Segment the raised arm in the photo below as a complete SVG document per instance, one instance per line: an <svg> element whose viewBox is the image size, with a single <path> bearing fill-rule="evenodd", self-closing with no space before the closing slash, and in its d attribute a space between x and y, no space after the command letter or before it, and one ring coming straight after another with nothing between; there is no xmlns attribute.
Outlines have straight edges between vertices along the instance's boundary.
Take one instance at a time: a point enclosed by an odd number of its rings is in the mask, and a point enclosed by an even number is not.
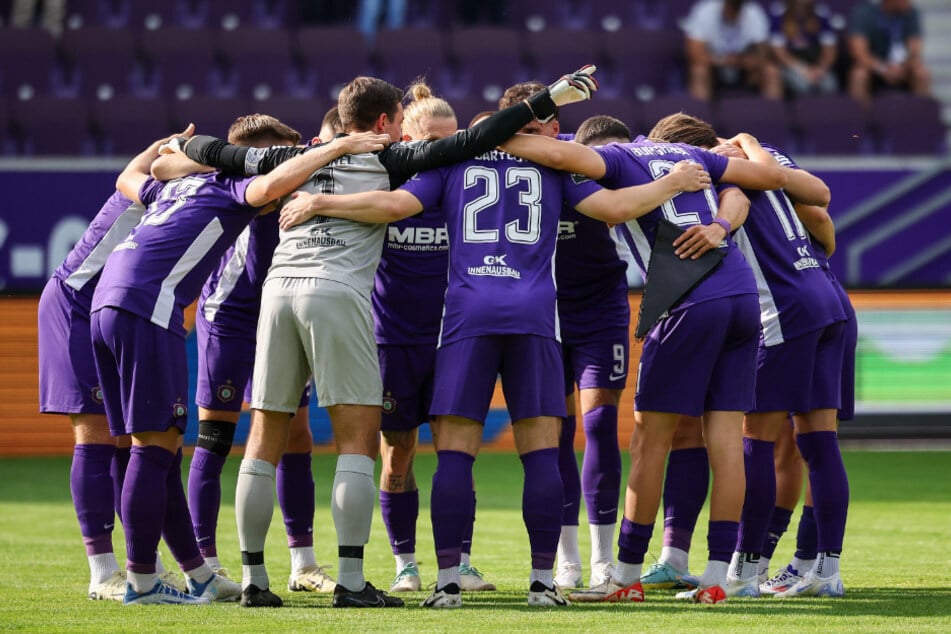
<svg viewBox="0 0 951 634"><path fill-rule="evenodd" d="M306 182L314 172L345 154L356 154L382 150L389 142L389 136L366 132L337 138L330 143L318 146L283 163L267 174L254 179L247 188L245 195L246 202L251 206L259 207L289 194Z"/></svg>
<svg viewBox="0 0 951 634"><path fill-rule="evenodd" d="M307 221L317 215L349 219L353 221L378 224L394 222L421 212L423 208L422 203L412 194L403 190L376 191L344 195L331 195L296 192L281 210L279 219L280 229L285 230Z"/></svg>
<svg viewBox="0 0 951 634"><path fill-rule="evenodd" d="M836 249L835 231L834 224L826 208L818 206L795 203L795 209L796 213L802 223L807 230L821 245L827 256L831 256Z"/></svg>
<svg viewBox="0 0 951 634"><path fill-rule="evenodd" d="M595 180L603 178L607 169L603 158L594 150L578 143L563 141L539 135L517 134L504 143L500 148L514 156L542 165L556 169L584 175Z"/></svg>
<svg viewBox="0 0 951 634"><path fill-rule="evenodd" d="M579 202L575 207L576 210L593 218L613 224L618 224L644 215L680 193L686 191L696 191L710 186L710 176L698 163L680 160L668 174L650 183L613 190L609 189L600 189Z"/></svg>
<svg viewBox="0 0 951 634"><path fill-rule="evenodd" d="M783 189L790 198L795 202L823 207L827 207L831 200L831 193L827 185L818 177L802 169L781 166L774 156L760 144L756 138L746 133L741 133L728 141L737 145L751 161L765 165L780 166L786 174L787 182Z"/></svg>
<svg viewBox="0 0 951 634"><path fill-rule="evenodd" d="M180 134L162 138L154 142L130 161L117 178L116 187L122 194L133 201L141 204L139 197L139 192L142 186L151 175L150 170L152 164L159 155L159 148L173 138L190 138L194 131L194 125L191 124Z"/></svg>
<svg viewBox="0 0 951 634"><path fill-rule="evenodd" d="M788 181L787 170L774 161L772 165L760 163L745 159L730 157L726 168L720 178L722 182L734 184L746 189L759 190L766 190L781 189L785 187Z"/></svg>
<svg viewBox="0 0 951 634"><path fill-rule="evenodd" d="M215 168L198 163L188 158L185 154L178 152L160 154L151 165L151 174L154 179L161 181L166 181L186 176L195 173L205 173L213 171Z"/></svg>

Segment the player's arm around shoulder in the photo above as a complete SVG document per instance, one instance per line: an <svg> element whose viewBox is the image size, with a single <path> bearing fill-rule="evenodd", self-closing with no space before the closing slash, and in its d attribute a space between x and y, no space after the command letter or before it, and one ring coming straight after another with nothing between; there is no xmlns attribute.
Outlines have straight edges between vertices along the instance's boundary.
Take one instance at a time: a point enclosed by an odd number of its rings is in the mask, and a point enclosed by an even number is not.
<svg viewBox="0 0 951 634"><path fill-rule="evenodd" d="M281 210L279 221L281 230L286 230L309 220L317 215L340 218L361 222L379 224L395 222L423 211L423 205L414 195L403 190L393 191L377 191L343 195L316 194L304 192L295 192Z"/></svg>
<svg viewBox="0 0 951 634"><path fill-rule="evenodd" d="M570 141L564 141L540 135L526 134L516 134L501 146L502 150L514 156L555 169L580 174L596 180L603 178L607 170L606 163L599 153L589 147Z"/></svg>
<svg viewBox="0 0 951 634"><path fill-rule="evenodd" d="M160 139L155 141L139 154L131 160L117 178L116 189L128 198L141 204L140 195L140 189L151 176L150 170L153 163L159 156L159 149L172 138L184 137L189 138L194 132L194 125L190 124L182 133Z"/></svg>

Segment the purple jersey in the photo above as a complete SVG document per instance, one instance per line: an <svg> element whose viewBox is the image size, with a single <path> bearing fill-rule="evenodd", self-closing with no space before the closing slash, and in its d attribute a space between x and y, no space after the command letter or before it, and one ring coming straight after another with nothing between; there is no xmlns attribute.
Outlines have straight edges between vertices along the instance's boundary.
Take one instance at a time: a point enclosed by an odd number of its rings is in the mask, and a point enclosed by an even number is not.
<svg viewBox="0 0 951 634"><path fill-rule="evenodd" d="M621 143L594 148L606 162L606 173L600 184L614 189L647 183L662 177L680 160L690 160L700 163L709 173L714 183L718 182L726 168L728 158L691 146L682 144L661 144L648 142ZM626 224L632 241L631 250L645 278L659 219L665 218L683 228L698 224L710 224L718 211L718 199L713 189L708 189L696 192L683 192L646 214ZM757 292L756 285L749 265L729 237L721 247L725 249L726 255L717 269L698 284L679 305L684 307L712 299ZM587 180L577 186L590 194L597 189L597 185Z"/></svg>
<svg viewBox="0 0 951 634"><path fill-rule="evenodd" d="M217 332L224 330L230 333L241 333L254 337L260 308L262 286L276 246L279 240L279 214L273 213L255 218L220 259L217 267L204 284L199 301L199 308L211 328Z"/></svg>
<svg viewBox="0 0 951 634"><path fill-rule="evenodd" d="M389 225L381 259L375 275L373 292L371 297L377 343L399 345L436 344L438 336L447 281L449 243L445 217L440 209L427 207L422 213Z"/></svg>
<svg viewBox="0 0 951 634"><path fill-rule="evenodd" d="M475 336L506 334L531 334L558 339L559 335L554 274L554 258L562 200L573 206L584 196L575 197L568 175L521 160L500 151L491 151L463 163L418 174L402 187L419 199L425 209L441 207L446 216L449 245L448 285L440 335L440 345Z"/></svg>
<svg viewBox="0 0 951 634"><path fill-rule="evenodd" d="M92 304L92 312L107 306L119 308L142 317L182 337L186 335L183 322L184 308L198 297L203 284L221 256L259 211L245 202L245 191L252 179L227 177L219 173L186 176L164 183L149 178L141 189L140 200L149 207L142 220L125 240L116 247L106 264Z"/></svg>
<svg viewBox="0 0 951 634"><path fill-rule="evenodd" d="M74 298L88 311L104 264L112 251L140 221L145 210L143 206L135 203L116 191L103 205L79 240L53 275L75 291Z"/></svg>
<svg viewBox="0 0 951 634"><path fill-rule="evenodd" d="M814 250L791 202L782 190L746 193L752 203L746 223L735 233L735 239L752 267L759 290L763 339L766 346L772 346L845 319L837 294L814 256ZM795 164L783 153L773 147L766 147L782 164L795 168Z"/></svg>

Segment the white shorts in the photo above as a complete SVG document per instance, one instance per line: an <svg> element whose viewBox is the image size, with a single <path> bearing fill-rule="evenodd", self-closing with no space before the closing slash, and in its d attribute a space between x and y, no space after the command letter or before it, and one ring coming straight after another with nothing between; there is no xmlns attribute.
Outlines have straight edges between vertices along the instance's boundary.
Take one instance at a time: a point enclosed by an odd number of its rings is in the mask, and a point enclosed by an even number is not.
<svg viewBox="0 0 951 634"><path fill-rule="evenodd" d="M349 286L329 280L312 278L276 278L265 282L257 331L257 351L253 375L251 408L292 413L299 408L300 395L310 376L314 377L318 405L324 407L341 404L382 406L382 382L374 336L370 302Z"/></svg>

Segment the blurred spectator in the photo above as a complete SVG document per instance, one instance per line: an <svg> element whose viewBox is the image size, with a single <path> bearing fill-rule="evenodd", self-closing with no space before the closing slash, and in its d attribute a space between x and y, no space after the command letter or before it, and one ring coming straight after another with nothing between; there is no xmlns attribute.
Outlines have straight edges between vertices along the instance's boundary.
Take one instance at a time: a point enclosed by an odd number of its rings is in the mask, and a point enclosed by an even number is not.
<svg viewBox="0 0 951 634"><path fill-rule="evenodd" d="M693 6L684 24L688 73L688 91L697 99L709 101L719 89L747 88L757 90L765 97L779 100L782 96L782 83L777 67L768 63L769 20L765 11L759 4L750 0L702 0Z"/></svg>
<svg viewBox="0 0 951 634"><path fill-rule="evenodd" d="M360 0L357 18L357 26L369 43L373 42L381 18L385 18L382 24L388 29L398 29L404 27L407 9L407 0ZM386 11L383 17L384 4Z"/></svg>
<svg viewBox="0 0 951 634"><path fill-rule="evenodd" d="M468 26L480 23L487 23L501 26L507 22L508 12L508 0L457 0L457 14L461 23Z"/></svg>
<svg viewBox="0 0 951 634"><path fill-rule="evenodd" d="M814 0L786 0L784 12L776 17L773 23L770 43L776 61L779 65L785 88L794 95L814 93L835 93L838 89L838 82L833 70L837 53L837 38L826 15L817 14Z"/></svg>
<svg viewBox="0 0 951 634"><path fill-rule="evenodd" d="M881 0L881 2L864 2L853 9L850 27L850 50L853 60L849 78L849 92L857 99L867 101L875 90L882 88L895 88L909 90L915 94L925 96L930 93L930 77L922 58L922 32L919 13L909 0Z"/></svg>
<svg viewBox="0 0 951 634"><path fill-rule="evenodd" d="M13 0L10 13L10 23L12 27L22 28L34 26L36 18L40 18L40 25L57 37L62 34L66 11L66 0ZM39 4L43 5L39 16L37 16L37 9Z"/></svg>

